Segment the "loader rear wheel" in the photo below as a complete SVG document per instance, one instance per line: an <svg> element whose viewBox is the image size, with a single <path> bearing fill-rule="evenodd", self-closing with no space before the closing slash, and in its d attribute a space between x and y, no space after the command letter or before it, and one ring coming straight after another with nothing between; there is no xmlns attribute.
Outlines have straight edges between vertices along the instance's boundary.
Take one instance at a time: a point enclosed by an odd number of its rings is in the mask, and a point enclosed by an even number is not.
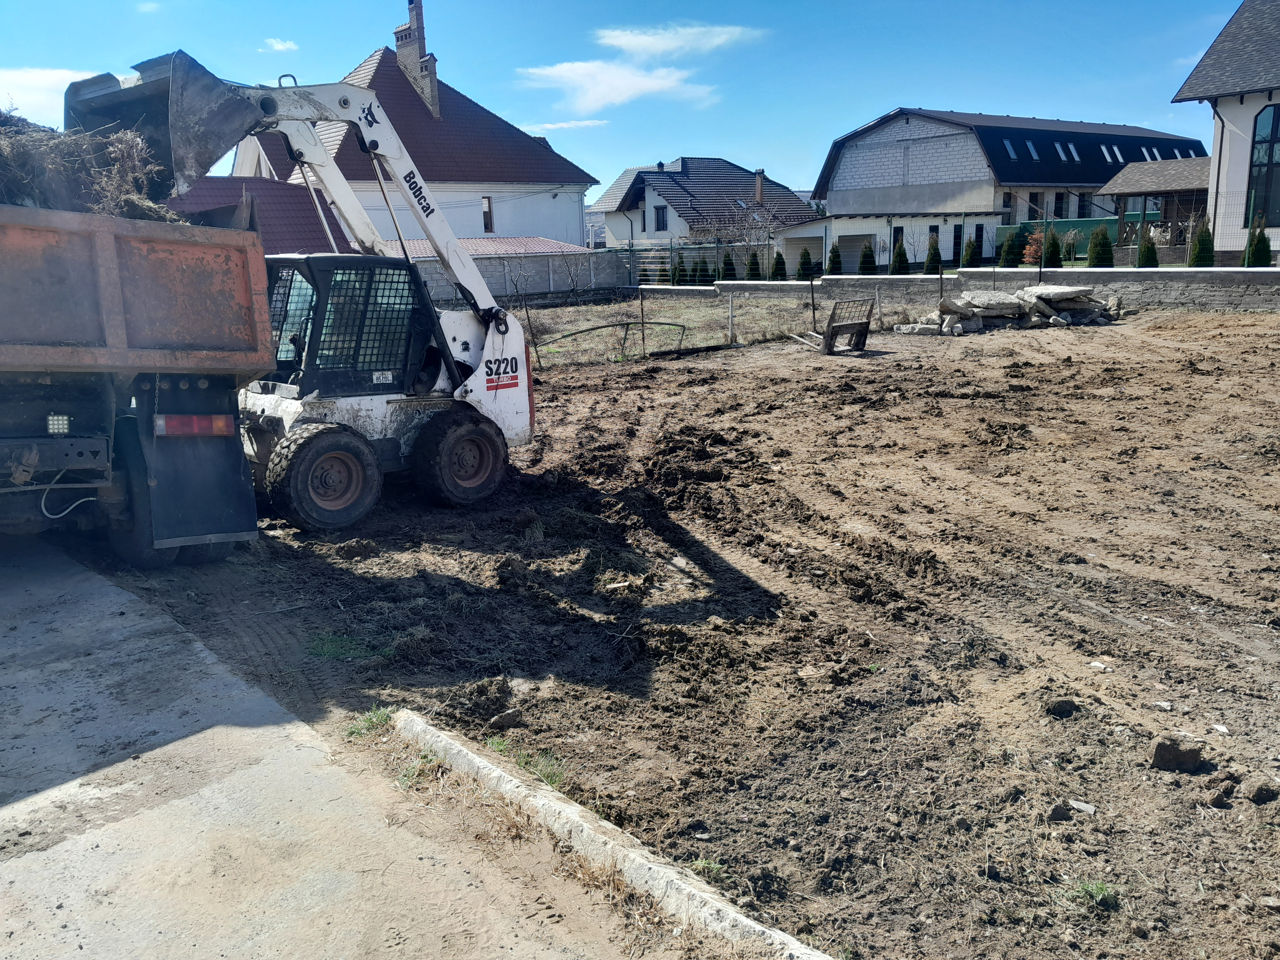
<svg viewBox="0 0 1280 960"><path fill-rule="evenodd" d="M332 424L304 424L291 431L274 448L267 467L265 489L275 509L300 528L312 531L335 530L354 524L364 517L378 501L382 485L382 474L375 452L367 441L348 429Z"/></svg>
<svg viewBox="0 0 1280 960"><path fill-rule="evenodd" d="M169 567L179 555L179 547L155 549L153 540L150 487L147 480L147 468L135 420L117 421L114 469L122 472L127 493L130 519L128 527L112 527L108 533L109 542L116 555L138 569L150 570Z"/></svg>
<svg viewBox="0 0 1280 960"><path fill-rule="evenodd" d="M469 507L489 497L502 485L507 471L508 453L505 439L499 428L489 420L465 410L455 409L434 416L422 429L413 449L413 473L420 490L431 500L446 506Z"/></svg>

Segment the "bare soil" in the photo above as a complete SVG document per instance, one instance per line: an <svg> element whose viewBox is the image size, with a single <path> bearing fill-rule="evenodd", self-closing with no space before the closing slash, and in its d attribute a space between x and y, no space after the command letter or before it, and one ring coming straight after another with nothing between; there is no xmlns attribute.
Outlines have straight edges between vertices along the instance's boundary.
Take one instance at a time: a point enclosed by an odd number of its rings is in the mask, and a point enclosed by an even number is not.
<svg viewBox="0 0 1280 960"><path fill-rule="evenodd" d="M794 344L771 344L664 362L560 366L541 373L538 442L519 453L509 487L490 508L465 514L428 508L395 483L368 522L334 537L313 537L266 519L262 541L224 565L147 576L115 570L126 586L163 603L223 658L323 729L374 703L407 704L514 757L549 759L564 791L710 879L751 913L841 957L1272 957L1280 955L1280 802L1266 802L1280 773L1280 410L1276 402L1280 323L1274 315L1147 315L1111 327L999 332L953 340L875 335L862 358L822 358ZM1157 742L1170 734L1202 751L1181 773L1152 768ZM499 733L489 720L516 706L519 724Z"/></svg>

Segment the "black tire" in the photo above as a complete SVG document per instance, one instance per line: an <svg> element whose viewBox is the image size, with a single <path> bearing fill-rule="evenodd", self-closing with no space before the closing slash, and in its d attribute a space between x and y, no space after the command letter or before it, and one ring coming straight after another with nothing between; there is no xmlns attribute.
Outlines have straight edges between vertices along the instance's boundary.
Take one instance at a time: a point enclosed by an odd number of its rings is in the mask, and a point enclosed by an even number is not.
<svg viewBox="0 0 1280 960"><path fill-rule="evenodd" d="M182 546L179 550L177 562L184 565L201 565L224 561L230 556L235 547L235 542L217 542L212 543Z"/></svg>
<svg viewBox="0 0 1280 960"><path fill-rule="evenodd" d="M352 525L364 517L378 501L382 486L382 474L375 452L366 440L342 426L331 424L303 424L290 431L274 448L267 466L265 489L275 509L296 526L309 531L335 530Z"/></svg>
<svg viewBox="0 0 1280 960"><path fill-rule="evenodd" d="M127 527L112 526L107 533L112 550L123 560L138 569L152 570L165 568L173 564L179 553L179 547L156 549L153 544L151 504L145 460L135 421L125 420L117 423L113 469L123 472L129 507L129 522Z"/></svg>
<svg viewBox="0 0 1280 960"><path fill-rule="evenodd" d="M489 497L501 487L507 474L508 450L504 436L496 425L478 414L462 408L455 408L436 415L424 425L414 446L412 464L415 481L423 494L436 503L454 507L470 507Z"/></svg>

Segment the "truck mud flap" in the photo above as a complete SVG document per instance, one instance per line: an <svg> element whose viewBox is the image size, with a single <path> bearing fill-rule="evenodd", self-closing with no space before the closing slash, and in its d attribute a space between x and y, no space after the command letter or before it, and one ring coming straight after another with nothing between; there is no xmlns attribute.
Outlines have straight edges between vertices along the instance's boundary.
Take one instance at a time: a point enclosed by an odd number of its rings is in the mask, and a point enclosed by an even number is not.
<svg viewBox="0 0 1280 960"><path fill-rule="evenodd" d="M158 549L219 542L250 540L257 538L257 514L251 474L239 437L183 437L145 437L144 444L151 481L151 508L154 546Z"/></svg>

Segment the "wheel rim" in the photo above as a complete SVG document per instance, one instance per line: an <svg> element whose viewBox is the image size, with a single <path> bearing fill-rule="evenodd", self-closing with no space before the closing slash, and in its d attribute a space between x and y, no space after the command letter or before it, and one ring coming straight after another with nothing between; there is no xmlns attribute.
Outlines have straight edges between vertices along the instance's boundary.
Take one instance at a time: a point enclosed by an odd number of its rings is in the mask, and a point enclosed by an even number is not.
<svg viewBox="0 0 1280 960"><path fill-rule="evenodd" d="M316 504L327 510L340 510L349 506L357 500L363 491L365 481L364 472L357 458L350 453L339 451L326 454L317 460L309 476L309 491Z"/></svg>
<svg viewBox="0 0 1280 960"><path fill-rule="evenodd" d="M472 436L464 438L455 444L448 461L452 479L461 487L472 488L482 485L492 473L495 458L490 446L480 438Z"/></svg>

